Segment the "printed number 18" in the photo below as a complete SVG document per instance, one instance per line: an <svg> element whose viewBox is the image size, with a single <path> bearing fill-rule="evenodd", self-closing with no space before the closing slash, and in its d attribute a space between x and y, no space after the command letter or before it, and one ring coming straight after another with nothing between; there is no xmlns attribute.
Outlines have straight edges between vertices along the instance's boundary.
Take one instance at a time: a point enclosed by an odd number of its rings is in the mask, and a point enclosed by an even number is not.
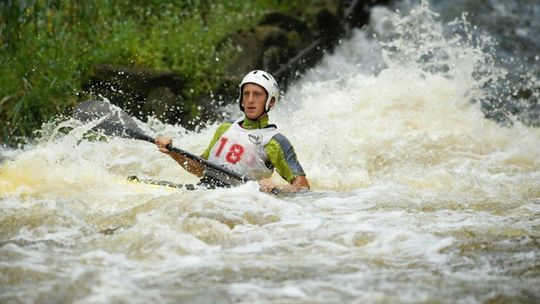
<svg viewBox="0 0 540 304"><path fill-rule="evenodd" d="M233 144L229 149L229 150L225 156L225 160L231 164L235 164L239 162L244 152L244 147L238 144ZM215 156L218 157L220 156L229 138L223 137L220 140L219 146L215 153Z"/></svg>

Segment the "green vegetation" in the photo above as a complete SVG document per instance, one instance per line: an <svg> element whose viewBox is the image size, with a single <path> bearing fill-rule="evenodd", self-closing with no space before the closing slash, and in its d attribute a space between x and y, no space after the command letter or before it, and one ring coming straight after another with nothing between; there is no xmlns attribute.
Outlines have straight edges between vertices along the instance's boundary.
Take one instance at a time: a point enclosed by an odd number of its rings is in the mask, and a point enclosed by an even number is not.
<svg viewBox="0 0 540 304"><path fill-rule="evenodd" d="M0 2L0 40L2 49L0 55L0 143L14 142L18 139L29 137L45 122L74 105L85 96L81 84L87 79L93 64L106 63L177 71L188 83L191 93L195 95L215 87L226 62L227 47L216 54L215 46L229 34L255 24L265 11L270 9L284 11L294 6L305 5L304 1L296 1L292 4L285 4L278 0L240 1L216 0L192 0L174 1L152 0L97 0L93 1L73 0L8 0Z"/></svg>

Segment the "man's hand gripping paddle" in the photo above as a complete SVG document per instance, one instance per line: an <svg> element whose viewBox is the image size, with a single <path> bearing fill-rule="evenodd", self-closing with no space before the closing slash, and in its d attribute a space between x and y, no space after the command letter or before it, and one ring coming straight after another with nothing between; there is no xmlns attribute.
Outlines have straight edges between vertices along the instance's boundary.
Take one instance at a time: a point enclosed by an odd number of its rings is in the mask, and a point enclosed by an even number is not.
<svg viewBox="0 0 540 304"><path fill-rule="evenodd" d="M135 122L128 114L118 107L103 101L93 100L89 100L78 105L74 112L74 117L84 123L92 121L102 120L92 129L110 136L115 136L146 141L151 143L155 143L155 139L147 135L137 126ZM247 182L248 178L228 169L185 151L168 144L166 148L170 151L181 155L202 164L206 170L211 170L219 176L223 176L223 178L232 184L239 184Z"/></svg>

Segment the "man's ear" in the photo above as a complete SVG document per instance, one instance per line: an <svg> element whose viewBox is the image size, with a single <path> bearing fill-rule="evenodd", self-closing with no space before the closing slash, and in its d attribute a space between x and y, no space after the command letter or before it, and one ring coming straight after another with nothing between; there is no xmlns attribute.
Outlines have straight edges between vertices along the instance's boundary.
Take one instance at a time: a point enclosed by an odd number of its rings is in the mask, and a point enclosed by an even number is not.
<svg viewBox="0 0 540 304"><path fill-rule="evenodd" d="M270 108L274 107L275 103L275 99L273 96L269 104L269 108Z"/></svg>

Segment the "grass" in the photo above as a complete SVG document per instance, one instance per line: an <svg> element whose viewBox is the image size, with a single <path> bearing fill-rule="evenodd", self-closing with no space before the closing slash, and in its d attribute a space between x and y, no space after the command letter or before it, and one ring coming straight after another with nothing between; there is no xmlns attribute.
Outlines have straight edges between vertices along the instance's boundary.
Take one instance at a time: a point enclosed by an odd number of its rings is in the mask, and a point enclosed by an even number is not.
<svg viewBox="0 0 540 304"><path fill-rule="evenodd" d="M142 0L133 1L117 0L74 1L70 0L37 0L29 1L8 0L0 2L0 83L0 143L13 143L33 137L42 124L65 112L86 97L81 85L88 77L94 64L105 63L176 71L187 81L188 91L187 102L193 102L191 98L215 88L219 82L229 49L225 48L216 54L215 46L229 34L256 24L263 13L269 10L285 11L305 5L310 1L294 1L288 4L278 0L236 1L219 0L183 1Z"/></svg>

